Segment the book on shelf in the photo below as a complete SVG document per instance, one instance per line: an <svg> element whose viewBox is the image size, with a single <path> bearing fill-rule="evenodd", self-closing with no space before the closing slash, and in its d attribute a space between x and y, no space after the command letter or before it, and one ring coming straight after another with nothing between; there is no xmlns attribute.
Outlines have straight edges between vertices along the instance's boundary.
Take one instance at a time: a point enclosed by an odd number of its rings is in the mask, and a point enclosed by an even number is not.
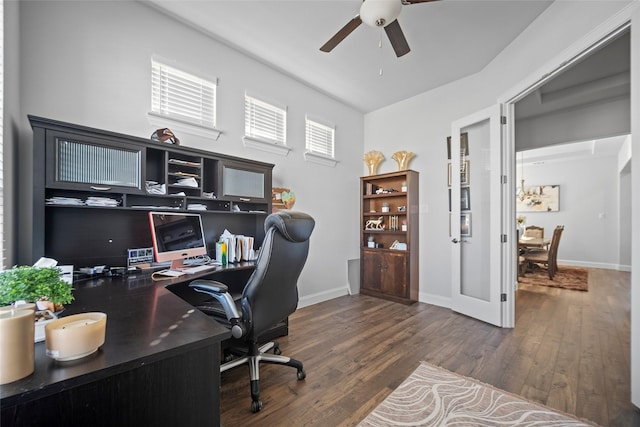
<svg viewBox="0 0 640 427"><path fill-rule="evenodd" d="M366 195L372 195L376 193L378 187L377 186L373 184L368 182L367 184L366 182Z"/></svg>

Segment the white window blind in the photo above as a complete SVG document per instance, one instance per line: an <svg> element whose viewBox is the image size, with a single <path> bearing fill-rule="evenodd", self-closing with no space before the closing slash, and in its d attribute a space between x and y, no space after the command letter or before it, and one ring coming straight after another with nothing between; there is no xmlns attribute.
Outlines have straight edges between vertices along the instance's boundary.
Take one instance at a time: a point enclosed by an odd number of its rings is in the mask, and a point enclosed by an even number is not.
<svg viewBox="0 0 640 427"><path fill-rule="evenodd" d="M216 99L217 79L205 79L167 65L152 59L152 112L182 121L212 128L216 128Z"/></svg>
<svg viewBox="0 0 640 427"><path fill-rule="evenodd" d="M335 128L315 121L307 117L305 121L306 123L306 150L312 153L318 154L334 158L334 146Z"/></svg>
<svg viewBox="0 0 640 427"><path fill-rule="evenodd" d="M272 143L286 145L286 108L279 107L245 94L245 136Z"/></svg>

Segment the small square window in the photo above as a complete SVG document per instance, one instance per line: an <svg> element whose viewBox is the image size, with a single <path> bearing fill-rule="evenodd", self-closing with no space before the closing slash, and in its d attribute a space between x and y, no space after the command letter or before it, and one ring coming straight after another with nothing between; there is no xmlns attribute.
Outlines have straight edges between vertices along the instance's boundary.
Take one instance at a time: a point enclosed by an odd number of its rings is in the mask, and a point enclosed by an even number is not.
<svg viewBox="0 0 640 427"><path fill-rule="evenodd" d="M314 154L318 154L332 158L334 158L335 130L335 126L324 124L306 117L306 150Z"/></svg>
<svg viewBox="0 0 640 427"><path fill-rule="evenodd" d="M286 108L277 106L245 94L245 137L251 138L274 144L286 145Z"/></svg>
<svg viewBox="0 0 640 427"><path fill-rule="evenodd" d="M216 125L216 99L217 79L205 79L170 66L156 60L152 60L152 112L159 115L166 116L170 118L215 129Z"/></svg>

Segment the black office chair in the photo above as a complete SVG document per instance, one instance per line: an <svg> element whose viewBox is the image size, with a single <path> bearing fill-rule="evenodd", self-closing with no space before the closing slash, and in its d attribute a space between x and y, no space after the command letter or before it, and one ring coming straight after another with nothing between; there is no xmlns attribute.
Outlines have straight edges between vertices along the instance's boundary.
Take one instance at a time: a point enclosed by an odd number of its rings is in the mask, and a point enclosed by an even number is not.
<svg viewBox="0 0 640 427"><path fill-rule="evenodd" d="M309 247L309 238L315 225L314 218L304 213L284 210L270 215L266 218L264 226L266 233L256 264L256 268L246 283L241 298L236 302L228 292L228 287L220 282L208 280L195 280L188 285L196 291L211 295L222 305L233 337L230 345L240 344L246 349L244 354L221 365L222 372L244 364L249 364L252 405L252 412L258 412L263 407L259 395L259 362L281 364L297 368L297 380L303 380L306 375L301 362L281 355L277 343L271 342L259 347L258 336L285 319L297 309L298 300L297 281L307 258ZM266 354L270 349L274 349L274 354Z"/></svg>

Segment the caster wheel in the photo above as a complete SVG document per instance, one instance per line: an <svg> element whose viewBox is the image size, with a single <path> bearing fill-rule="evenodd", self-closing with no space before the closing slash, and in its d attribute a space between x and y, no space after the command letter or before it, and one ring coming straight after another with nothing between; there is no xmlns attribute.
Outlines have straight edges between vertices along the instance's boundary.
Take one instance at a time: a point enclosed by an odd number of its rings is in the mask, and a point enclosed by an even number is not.
<svg viewBox="0 0 640 427"><path fill-rule="evenodd" d="M298 380L304 380L306 378L306 374L304 370L300 370L297 372L297 376Z"/></svg>
<svg viewBox="0 0 640 427"><path fill-rule="evenodd" d="M279 347L274 347L274 349L273 353L276 355L281 355L282 353L282 352Z"/></svg>
<svg viewBox="0 0 640 427"><path fill-rule="evenodd" d="M262 403L259 399L258 401L252 401L251 407L251 411L254 413L255 413L259 412L262 408Z"/></svg>

